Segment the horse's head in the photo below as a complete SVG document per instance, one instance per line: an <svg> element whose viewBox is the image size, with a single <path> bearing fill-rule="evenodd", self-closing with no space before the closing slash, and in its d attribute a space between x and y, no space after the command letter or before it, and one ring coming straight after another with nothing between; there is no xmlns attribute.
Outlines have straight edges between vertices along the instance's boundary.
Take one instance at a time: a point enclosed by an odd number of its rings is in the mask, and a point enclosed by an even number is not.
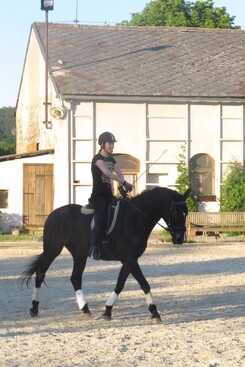
<svg viewBox="0 0 245 367"><path fill-rule="evenodd" d="M175 244L181 244L186 241L186 219L188 212L186 201L189 195L191 190L189 189L179 198L173 198L172 203L171 201L171 206L169 218L167 225L172 237L172 242Z"/></svg>

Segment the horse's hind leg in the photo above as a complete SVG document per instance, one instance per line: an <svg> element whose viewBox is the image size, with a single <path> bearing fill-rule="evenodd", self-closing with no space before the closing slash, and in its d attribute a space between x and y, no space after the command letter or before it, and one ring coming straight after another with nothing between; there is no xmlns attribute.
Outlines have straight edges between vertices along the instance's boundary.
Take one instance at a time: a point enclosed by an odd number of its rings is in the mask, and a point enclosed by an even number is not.
<svg viewBox="0 0 245 367"><path fill-rule="evenodd" d="M60 252L60 250L58 254L47 255L44 251L40 257L36 272L35 282L35 286L33 291L32 300L32 307L30 310L30 315L33 317L38 316L38 312L39 300L41 286L45 278L45 275L47 271L51 264L54 260L59 254Z"/></svg>
<svg viewBox="0 0 245 367"><path fill-rule="evenodd" d="M86 265L87 257L86 255L77 255L76 251L73 251L73 248L66 246L72 255L73 259L73 269L71 277L71 282L75 291L75 298L78 305L79 309L83 311L83 313L89 316L91 315L82 287L82 275Z"/></svg>

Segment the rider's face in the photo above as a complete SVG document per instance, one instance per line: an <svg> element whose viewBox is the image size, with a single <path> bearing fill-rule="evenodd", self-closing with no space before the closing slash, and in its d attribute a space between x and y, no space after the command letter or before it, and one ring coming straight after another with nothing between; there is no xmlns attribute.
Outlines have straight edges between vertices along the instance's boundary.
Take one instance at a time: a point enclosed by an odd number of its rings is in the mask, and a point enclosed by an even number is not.
<svg viewBox="0 0 245 367"><path fill-rule="evenodd" d="M112 154L113 152L114 147L114 143L112 142L107 142L103 145L105 146L103 147L106 153L108 154Z"/></svg>

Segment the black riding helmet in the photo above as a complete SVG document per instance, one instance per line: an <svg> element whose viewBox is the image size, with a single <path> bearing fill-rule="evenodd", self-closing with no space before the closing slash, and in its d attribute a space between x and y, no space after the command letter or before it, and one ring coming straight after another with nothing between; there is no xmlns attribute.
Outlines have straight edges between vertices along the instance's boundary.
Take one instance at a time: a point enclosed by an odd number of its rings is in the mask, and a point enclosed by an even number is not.
<svg viewBox="0 0 245 367"><path fill-rule="evenodd" d="M116 140L115 136L111 133L106 131L107 132L102 133L99 137L98 142L99 145L102 145L106 143L107 142L112 143L116 142Z"/></svg>

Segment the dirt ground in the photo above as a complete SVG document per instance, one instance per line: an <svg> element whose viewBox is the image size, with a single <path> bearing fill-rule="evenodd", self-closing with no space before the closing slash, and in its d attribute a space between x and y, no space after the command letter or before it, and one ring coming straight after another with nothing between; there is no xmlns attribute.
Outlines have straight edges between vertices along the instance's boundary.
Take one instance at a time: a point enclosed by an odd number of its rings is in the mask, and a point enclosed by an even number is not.
<svg viewBox="0 0 245 367"><path fill-rule="evenodd" d="M147 367L163 366L170 367L245 367L245 243L243 239L212 239L205 243L189 243L179 246L161 243L152 238L146 251L140 261L143 271L150 284L155 302L162 317L162 323L152 323L144 295L133 278L129 277L126 286L113 309L113 317L111 321L106 321L100 317L104 309L104 304L114 287L120 266L117 262L97 262L89 259L84 276L84 289L92 314L92 318L87 318L78 310L70 280L72 260L68 252L64 250L51 266L46 277L47 286L42 286L40 305L40 315L36 318L31 318L29 312L31 301L32 288L20 288L18 278L30 258L42 252L42 245L37 243L0 244L0 367L34 366L61 367Z"/></svg>

